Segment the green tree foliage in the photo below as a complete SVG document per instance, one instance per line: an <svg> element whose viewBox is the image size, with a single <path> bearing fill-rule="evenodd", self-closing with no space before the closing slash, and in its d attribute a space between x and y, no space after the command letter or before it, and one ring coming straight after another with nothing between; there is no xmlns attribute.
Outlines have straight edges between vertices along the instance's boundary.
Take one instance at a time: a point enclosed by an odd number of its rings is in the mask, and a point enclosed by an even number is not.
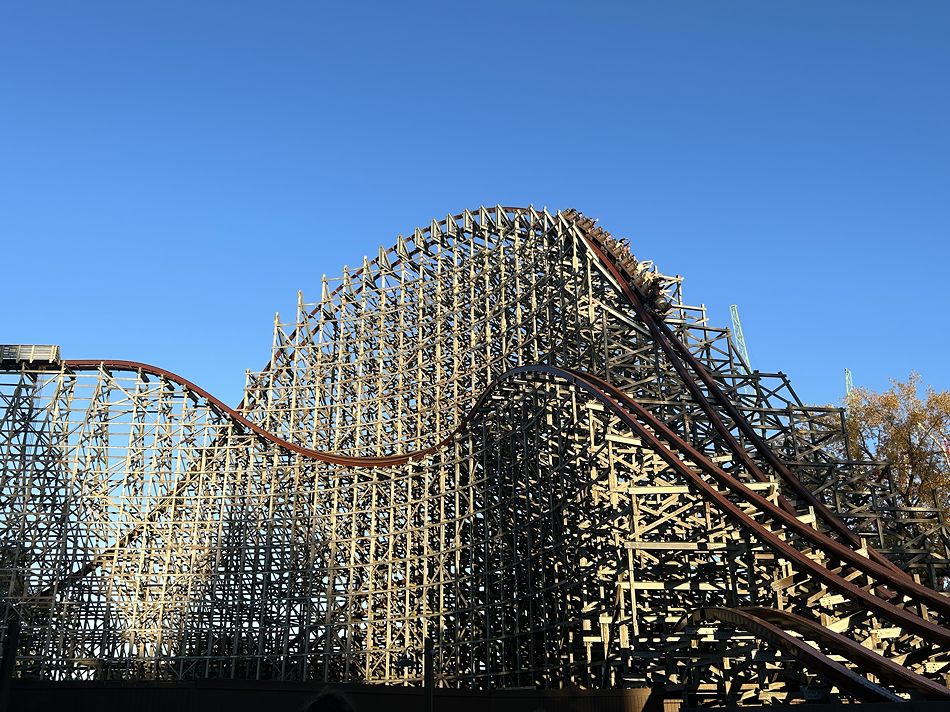
<svg viewBox="0 0 950 712"><path fill-rule="evenodd" d="M863 388L854 388L847 398L847 427L850 442L870 459L888 462L891 466L903 506L937 506L950 516L950 391L937 391L928 386L922 397L919 374L912 372L906 381L892 380L891 388L879 394Z"/></svg>

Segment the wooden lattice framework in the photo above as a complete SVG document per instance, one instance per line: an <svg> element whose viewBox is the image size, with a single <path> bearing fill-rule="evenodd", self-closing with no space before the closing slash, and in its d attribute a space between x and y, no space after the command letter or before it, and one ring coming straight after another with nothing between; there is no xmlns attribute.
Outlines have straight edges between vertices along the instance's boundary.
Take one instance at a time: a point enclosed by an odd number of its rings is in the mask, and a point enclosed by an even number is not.
<svg viewBox="0 0 950 712"><path fill-rule="evenodd" d="M114 361L6 361L0 379L0 584L5 595L5 619L20 621L17 675L55 680L241 678L418 684L423 639L433 639L437 684L470 687L679 685L698 704L792 700L827 695L849 700L947 696L950 600L920 583L939 584L948 564L947 533L936 511L899 508L885 466L850 459L840 410L802 405L784 375L748 372L725 330L708 325L704 308L684 303L680 278L663 276L580 213L498 207L436 221L335 280L324 279L318 303L300 302L294 321L275 325L271 363L248 376L243 403L234 410L182 377L145 364Z"/></svg>

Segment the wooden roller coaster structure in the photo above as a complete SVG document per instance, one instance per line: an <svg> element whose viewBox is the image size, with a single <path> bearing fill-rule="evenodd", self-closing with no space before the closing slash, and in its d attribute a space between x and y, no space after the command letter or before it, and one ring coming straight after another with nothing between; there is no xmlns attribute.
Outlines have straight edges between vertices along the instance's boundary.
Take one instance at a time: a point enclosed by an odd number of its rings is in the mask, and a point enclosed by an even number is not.
<svg viewBox="0 0 950 712"><path fill-rule="evenodd" d="M708 325L704 309L684 303L680 278L664 276L582 214L496 206L436 220L334 281L323 279L321 300L300 303L293 323L275 325L271 362L247 377L244 401L235 409L175 373L135 361L4 358L0 370L0 579L4 635L17 628L16 676L52 680L184 680L217 678L421 684L424 640L432 640L432 672L438 685L458 688L651 686L679 690L695 705L757 704L773 701L950 699L950 599L942 593L950 562L949 535L938 510L901 507L885 464L853 459L839 409L806 406L782 373L749 372L725 330Z"/></svg>

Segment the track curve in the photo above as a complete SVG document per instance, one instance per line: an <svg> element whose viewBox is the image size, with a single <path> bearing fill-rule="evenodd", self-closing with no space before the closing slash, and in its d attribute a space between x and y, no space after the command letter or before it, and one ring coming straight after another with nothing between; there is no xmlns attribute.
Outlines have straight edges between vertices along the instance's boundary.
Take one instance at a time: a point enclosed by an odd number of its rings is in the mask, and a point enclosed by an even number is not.
<svg viewBox="0 0 950 712"><path fill-rule="evenodd" d="M801 639L793 636L755 612L757 609L735 609L712 607L699 609L691 613L678 623L675 630L680 632L689 624L697 624L705 622L719 622L743 629L755 635L758 640L770 643L789 653L807 668L829 680L866 702L903 702L903 699L833 660ZM950 699L950 690L933 690L929 686L925 688L932 699ZM854 654L854 650L844 645L839 645L838 650Z"/></svg>
<svg viewBox="0 0 950 712"><path fill-rule="evenodd" d="M786 630L793 630L824 643L850 661L857 663L879 678L890 682L899 687L904 687L914 690L925 698L934 699L950 699L950 689L938 684L927 678L914 672L886 657L879 655L849 638L794 613L765 607L747 607L739 610L757 618L767 621Z"/></svg>

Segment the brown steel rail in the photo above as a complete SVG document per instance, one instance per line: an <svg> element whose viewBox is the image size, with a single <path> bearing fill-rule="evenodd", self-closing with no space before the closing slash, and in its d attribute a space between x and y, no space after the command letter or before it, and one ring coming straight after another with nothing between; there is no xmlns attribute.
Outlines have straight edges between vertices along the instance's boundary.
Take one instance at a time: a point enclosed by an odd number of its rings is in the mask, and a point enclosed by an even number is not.
<svg viewBox="0 0 950 712"><path fill-rule="evenodd" d="M666 428L657 419L618 389L588 375L548 366L517 367L511 371L530 369L565 377L588 392L610 408L616 416L649 444L653 451L709 501L713 502L721 511L771 549L835 590L861 602L884 617L932 642L950 648L950 630L887 602L825 568L753 519L721 492L708 483L688 466L657 437L652 429L642 424L632 413L636 413L652 426ZM846 561L858 555L839 542L814 530L825 541L822 546L840 555ZM725 472L719 483L742 497L744 486ZM907 585L907 580L893 580L894 586L900 588Z"/></svg>
<svg viewBox="0 0 950 712"><path fill-rule="evenodd" d="M812 507L829 526L853 546L862 547L862 541L832 512L783 464L723 392L709 373L662 319L645 306L630 276L583 226L577 224L580 220L575 223L582 232L584 242L600 260L618 284L622 292L664 352L695 400L733 453L753 476L764 482L767 476L737 441L688 372L679 357L688 364L742 432L789 486ZM868 555L878 563L889 568L897 575L910 579L909 574L867 544ZM783 497L782 506L794 512L794 506Z"/></svg>
<svg viewBox="0 0 950 712"><path fill-rule="evenodd" d="M660 420L621 391L598 377L569 369L565 370L594 384L605 393L612 393L619 403L637 415L696 468L715 478L719 484L726 487L746 501L764 512L827 553L848 563L869 576L874 576L887 585L909 597L913 601L950 615L950 599L943 595L907 577L894 577L891 570L866 557L824 533L804 523L793 514L777 506L725 471L686 441ZM879 597L889 600L893 595Z"/></svg>
<svg viewBox="0 0 950 712"><path fill-rule="evenodd" d="M790 612L766 607L748 607L739 610L778 626L785 630L792 630L826 645L830 650L835 651L853 663L897 687L908 688L929 699L950 699L950 689L914 672L890 659L876 653L844 635L833 631L811 620Z"/></svg>
<svg viewBox="0 0 950 712"><path fill-rule="evenodd" d="M459 429L457 428L448 436L434 445L408 454L377 457L354 457L306 448L281 438L261 427L248 419L237 409L232 408L196 384L166 369L141 362L122 360L109 360L83 359L81 360L63 360L62 365L70 371L108 370L121 370L146 373L170 380L203 398L211 405L212 409L233 420L243 427L264 439L289 451L312 459L342 466L370 468L379 468L397 466L421 459L437 450L452 438ZM484 394L475 405L480 405L485 399Z"/></svg>
<svg viewBox="0 0 950 712"><path fill-rule="evenodd" d="M490 396L499 380L494 381L478 399L467 417L462 419L456 428L439 441L426 448L405 454L380 457L355 457L306 448L281 438L252 422L237 409L232 408L193 382L166 369L141 362L121 360L74 359L62 361L63 367L69 371L123 370L149 374L172 381L206 400L212 409L274 445L307 458L340 466L377 469L403 465L420 460L448 444L467 424ZM53 595L56 590L80 581L105 563L109 555L117 549L126 547L142 533L148 523L152 521L174 501L191 482L191 478L186 478L152 507L145 519L127 532L114 544L103 550L81 567L42 591L36 597L43 598Z"/></svg>
<svg viewBox="0 0 950 712"><path fill-rule="evenodd" d="M826 679L835 683L842 689L867 702L905 702L904 699L873 683L864 677L832 659L803 640L793 636L764 618L747 609L738 609L709 607L696 610L684 617L677 625L675 630L682 631L687 625L715 621L741 628L753 634L758 639L772 644L789 653L807 668L822 675ZM944 688L942 693L930 692L929 696L939 699L948 699L950 691Z"/></svg>

